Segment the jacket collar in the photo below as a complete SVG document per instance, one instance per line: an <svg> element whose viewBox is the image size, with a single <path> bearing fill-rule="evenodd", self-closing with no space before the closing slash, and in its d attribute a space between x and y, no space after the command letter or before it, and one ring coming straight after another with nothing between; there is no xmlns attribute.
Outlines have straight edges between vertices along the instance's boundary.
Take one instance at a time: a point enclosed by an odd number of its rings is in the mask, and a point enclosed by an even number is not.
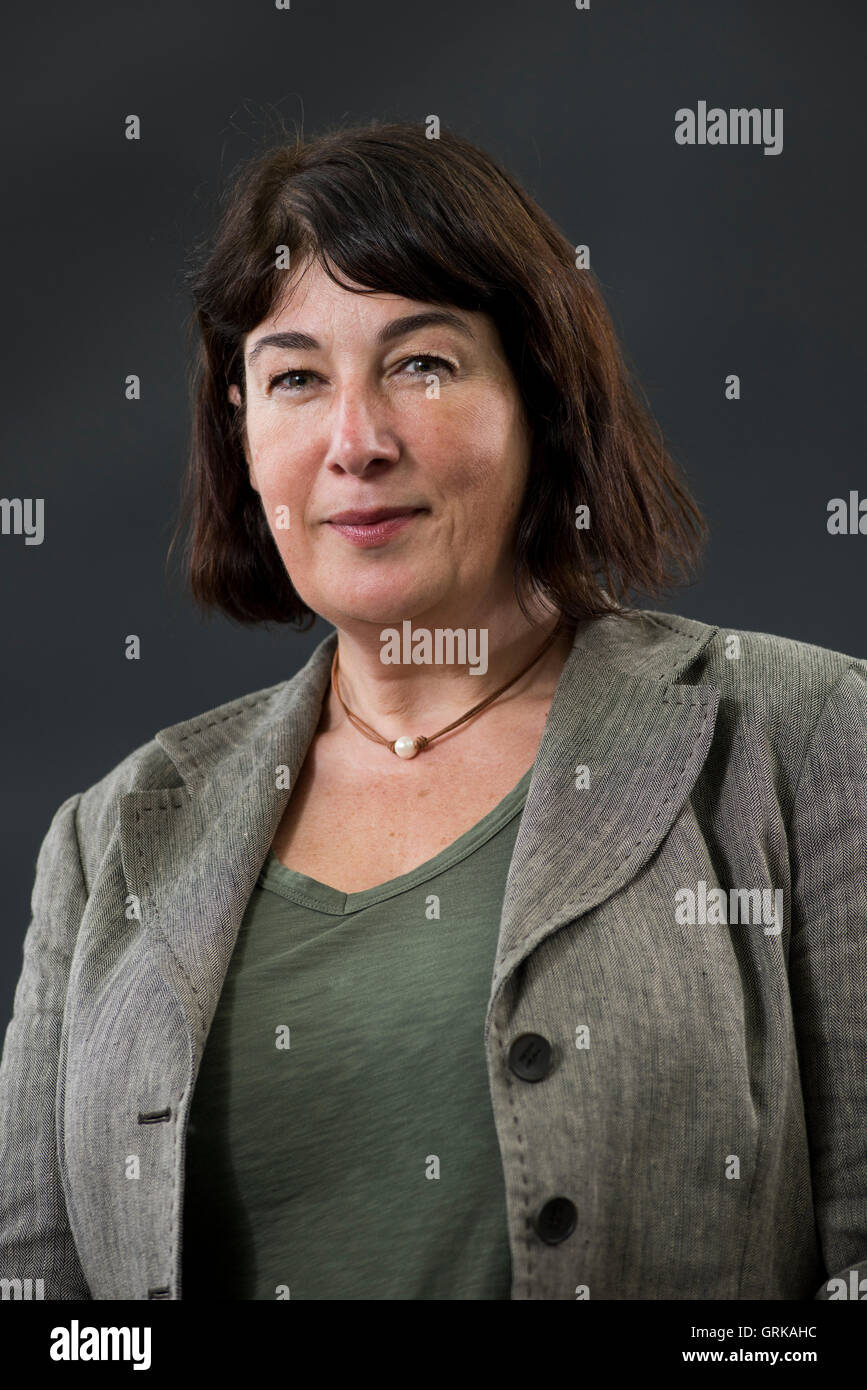
<svg viewBox="0 0 867 1390"><path fill-rule="evenodd" d="M689 795L708 754L720 695L714 687L676 683L718 631L715 627L659 613L635 612L631 618L602 618L579 625L549 712L518 832L506 886L488 1010L516 967L546 935L599 905L639 872L665 836ZM121 799L120 853L129 891L139 898L142 924L159 967L177 993L189 1025L195 1066L200 1060L243 914L318 724L337 638L331 631L293 679L199 717L159 730L155 739L176 766L183 785L130 792ZM576 767L589 768L590 789L576 790Z"/></svg>

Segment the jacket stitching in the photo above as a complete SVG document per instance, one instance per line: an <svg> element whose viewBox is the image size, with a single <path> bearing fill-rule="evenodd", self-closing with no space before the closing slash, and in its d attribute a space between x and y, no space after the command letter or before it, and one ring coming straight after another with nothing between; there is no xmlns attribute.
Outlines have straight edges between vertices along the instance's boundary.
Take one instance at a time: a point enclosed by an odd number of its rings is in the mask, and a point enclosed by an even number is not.
<svg viewBox="0 0 867 1390"><path fill-rule="evenodd" d="M204 1033L204 1010L200 997L186 968L174 950L171 943L162 928L158 909L150 881L147 877L147 867L140 830L136 830L136 842L143 884L146 888L148 901L153 913L153 924L159 936L166 946L188 985L196 1002L200 1030ZM157 811L165 812L167 807L143 807L141 812L136 809L135 818L138 828L142 813Z"/></svg>
<svg viewBox="0 0 867 1390"><path fill-rule="evenodd" d="M656 812L637 841L632 844L623 856L616 864L612 865L591 891L580 896L562 909L570 913L592 899L621 869L641 848L644 842L655 833L657 825L682 785L695 757L695 747L693 747L671 786L669 794L658 807ZM711 714L711 706L709 701L702 701L699 708L705 712L696 739L697 747ZM523 945L536 931L535 927L518 939L517 946ZM685 703L675 695L670 698L676 703Z"/></svg>
<svg viewBox="0 0 867 1390"><path fill-rule="evenodd" d="M270 700L273 696L264 696L243 704L228 714L219 717L196 725L178 738L178 743L183 742L207 729L216 727L239 717L248 711Z"/></svg>
<svg viewBox="0 0 867 1390"><path fill-rule="evenodd" d="M188 973L162 929L159 913L149 880L146 876L146 864L140 830L136 829L136 841L142 873L142 880L147 890L148 901L153 913L154 925L187 983L196 1002L200 1028L204 1033L204 1010L197 991ZM183 1181L182 1177L180 1182L172 1182L172 1199L169 1217L172 1240L177 1239L179 1234L178 1219L179 1190ZM179 1114L189 1088L185 1087L178 1100L178 1115L175 1119L171 1161L173 1176L177 1171L179 1135L180 1131ZM170 1289L163 1287L148 1290L148 1298L171 1297ZM143 807L144 812L157 810L165 813L168 808L164 805L159 807ZM135 816L137 827L141 820L141 812L137 810Z"/></svg>
<svg viewBox="0 0 867 1390"><path fill-rule="evenodd" d="M514 1090L505 1061L505 1043L500 1034L495 1019L492 1014L492 1030L495 1034L500 1051L500 1059L518 1146L518 1154L521 1170L521 1179L524 1189L521 1195L525 1210L524 1216L526 1233L523 1238L527 1248L527 1270L526 1279L527 1297L530 1299L534 1272L532 1239L530 1235L531 1223L529 1212L529 1201L528 1180L522 1136L520 1132L520 1122L514 1100Z"/></svg>

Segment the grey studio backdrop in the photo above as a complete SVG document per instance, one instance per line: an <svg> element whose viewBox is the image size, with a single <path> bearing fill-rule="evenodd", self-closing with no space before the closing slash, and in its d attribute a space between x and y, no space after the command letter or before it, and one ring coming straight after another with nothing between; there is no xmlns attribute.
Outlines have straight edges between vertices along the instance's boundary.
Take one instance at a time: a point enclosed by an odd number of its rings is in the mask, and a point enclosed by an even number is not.
<svg viewBox="0 0 867 1390"><path fill-rule="evenodd" d="M7 903L0 940L0 1030L11 1015L37 851L55 809L164 726L295 673L328 628L255 630L200 617L165 555L176 515L188 437L185 269L193 246L213 228L220 190L237 163L277 137L278 120L311 134L336 121L424 120L431 114L499 157L550 213L573 245L586 244L632 367L712 528L700 579L654 605L728 627L774 632L865 657L867 536L827 533L829 499L867 493L862 411L864 363L862 57L865 29L861 0L704 0L594 0L580 11L572 0L407 5L406 0L294 0L282 10L271 0L173 0L141 6L43 4L5 20L5 404L0 497L45 499L43 543L2 533L2 869ZM762 145L680 145L674 112L699 105L783 110L782 151L765 155ZM141 376L141 400L125 399L125 378ZM141 140L124 138L127 115L141 117ZM141 660L125 659L127 635L141 637ZM725 399L728 375L740 376L741 399Z"/></svg>

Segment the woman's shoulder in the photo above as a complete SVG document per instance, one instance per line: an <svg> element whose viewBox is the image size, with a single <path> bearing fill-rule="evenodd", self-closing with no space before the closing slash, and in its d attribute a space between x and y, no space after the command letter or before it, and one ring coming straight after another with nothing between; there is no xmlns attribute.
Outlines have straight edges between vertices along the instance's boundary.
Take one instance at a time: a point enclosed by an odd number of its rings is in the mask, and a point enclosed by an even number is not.
<svg viewBox="0 0 867 1390"><path fill-rule="evenodd" d="M789 714L796 719L809 718L810 709L821 706L837 683L851 677L857 682L867 677L867 659L849 652L778 634L718 624L700 623L693 619L645 610L640 617L651 626L670 630L696 643L694 657L684 669L683 676L689 683L703 683L718 688L722 697L743 705Z"/></svg>
<svg viewBox="0 0 867 1390"><path fill-rule="evenodd" d="M623 609L621 613L581 627L575 643L616 667L634 676L647 676L667 683L706 684L720 690L720 695L741 702L797 710L804 702L823 701L835 684L850 672L862 677L867 675L867 658L787 636L702 621L674 613L643 609Z"/></svg>
<svg viewBox="0 0 867 1390"><path fill-rule="evenodd" d="M332 632L316 644L306 660L293 675L274 684L242 694L156 730L152 738L136 747L80 795L77 820L84 831L94 831L101 822L113 824L120 800L130 792L182 786L194 780L205 764L212 768L266 728L301 715L307 717L320 700L330 672L334 636Z"/></svg>
<svg viewBox="0 0 867 1390"><path fill-rule="evenodd" d="M631 636L622 631L618 641L633 654L633 670L640 666L643 654L646 671L660 680L710 688L719 693L715 732L728 744L737 739L754 744L760 758L795 780L810 750L833 742L840 756L863 761L867 723L867 659L848 652L773 633L706 623L678 615L645 610L634 610Z"/></svg>
<svg viewBox="0 0 867 1390"><path fill-rule="evenodd" d="M75 801L75 826L86 877L89 881L102 856L115 828L123 799L130 793L185 786L187 779L183 774L183 758L168 752L194 745L196 737L208 734L223 741L227 750L241 742L284 700L299 676L260 689L248 692L156 731L153 737L135 748L84 791L64 803L63 810Z"/></svg>
<svg viewBox="0 0 867 1390"><path fill-rule="evenodd" d="M676 679L690 671L691 679L699 668L709 680L716 676L726 685L732 676L741 684L752 680L758 690L766 688L769 675L798 674L802 681L833 681L852 664L867 671L867 657L787 636L702 621L674 613L643 609L624 609L619 614L588 625L580 631L578 641L620 667L638 672L645 670L657 676Z"/></svg>

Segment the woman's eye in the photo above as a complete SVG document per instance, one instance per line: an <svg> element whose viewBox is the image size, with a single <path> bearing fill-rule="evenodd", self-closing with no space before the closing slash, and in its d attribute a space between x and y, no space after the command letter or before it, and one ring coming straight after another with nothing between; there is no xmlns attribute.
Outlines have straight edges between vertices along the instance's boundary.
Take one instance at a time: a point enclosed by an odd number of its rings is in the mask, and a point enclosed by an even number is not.
<svg viewBox="0 0 867 1390"><path fill-rule="evenodd" d="M312 375L309 371L298 369L284 372L273 377L269 381L269 389L273 389L277 385L280 389L290 391L303 389L303 385L300 387L296 385L288 384L288 379L301 377L306 378Z"/></svg>
<svg viewBox="0 0 867 1390"><path fill-rule="evenodd" d="M432 372L453 374L456 369L453 363L442 357L435 354L416 354L403 361L400 365L402 369L407 369L416 364L421 364L420 370L410 370L409 375L422 377L428 375ZM269 390L278 390L284 393L297 393L307 388L310 379L317 375L313 372L302 369L291 369L271 377L268 382Z"/></svg>
<svg viewBox="0 0 867 1390"><path fill-rule="evenodd" d="M404 360L403 366L407 366L413 363L424 363L428 365L419 372L411 372L410 375L430 375L432 363L437 369L443 368L451 374L455 369L451 362L435 354L417 354Z"/></svg>

